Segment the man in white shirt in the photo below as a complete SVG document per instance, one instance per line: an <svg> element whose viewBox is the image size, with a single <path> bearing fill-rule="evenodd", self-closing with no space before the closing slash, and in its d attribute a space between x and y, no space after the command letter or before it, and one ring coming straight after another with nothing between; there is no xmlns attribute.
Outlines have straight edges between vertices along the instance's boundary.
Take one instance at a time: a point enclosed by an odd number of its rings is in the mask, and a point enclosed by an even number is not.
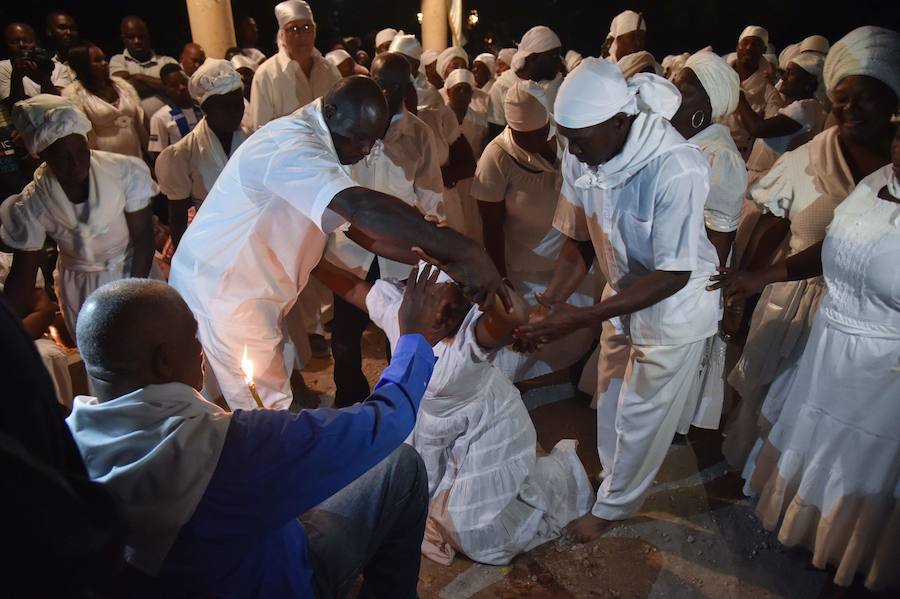
<svg viewBox="0 0 900 599"><path fill-rule="evenodd" d="M192 42L188 42L183 48L180 56L179 63L186 76L191 77L196 71L206 60L206 55L204 49L199 44Z"/></svg>
<svg viewBox="0 0 900 599"><path fill-rule="evenodd" d="M442 200L443 187L440 166L431 128L404 108L404 99L411 87L409 62L399 54L383 53L376 56L372 64L372 77L383 91L388 104L390 123L383 139L376 144L369 156L350 167L350 175L360 185L399 198L425 215L439 221L444 219ZM331 347L334 360L335 406L345 407L364 400L369 394L369 385L362 368L361 338L369 320L368 315L339 297L335 297ZM326 259L370 282L382 278L405 279L409 273L409 265L376 256L351 240L340 230L330 236Z"/></svg>
<svg viewBox="0 0 900 599"><path fill-rule="evenodd" d="M249 16L241 18L237 28L237 37L238 45L243 55L253 60L257 66L266 60L266 55L261 51L257 47L259 37L258 26L254 18Z"/></svg>
<svg viewBox="0 0 900 599"><path fill-rule="evenodd" d="M16 102L44 93L58 95L61 88L74 80L74 76L66 65L51 58L47 52L38 49L37 38L33 28L24 23L15 22L8 25L3 32L4 44L11 59L0 61L0 100L6 100L10 108Z"/></svg>
<svg viewBox="0 0 900 599"><path fill-rule="evenodd" d="M370 78L356 76L341 80L324 98L312 102L290 116L276 120L254 133L230 158L184 237L173 259L170 282L181 293L199 321L199 337L223 393L233 408L253 408L255 404L240 367L245 357L253 362L255 385L265 407L288 408L292 399L284 320L326 248L327 235L349 221L348 237L382 256L414 262L413 246L443 262L442 269L464 285L465 292L480 304L497 292L508 306L508 295L496 270L481 246L451 230L428 223L418 211L396 198L358 185L347 168L365 158L388 127L390 117L382 91Z"/></svg>
<svg viewBox="0 0 900 599"><path fill-rule="evenodd" d="M307 3L301 0L287 0L275 6L275 14L279 27L279 53L263 62L255 73L251 94L250 109L255 129L272 120L291 113L327 92L342 77L336 67L322 57L315 49L316 27L312 11Z"/></svg>
<svg viewBox="0 0 900 599"><path fill-rule="evenodd" d="M80 36L79 27L73 16L59 10L54 10L49 13L46 20L46 34L49 41L50 49L54 51L53 62L65 66L56 77L55 86L64 87L75 81L76 77L73 71L68 66L68 49L80 43Z"/></svg>
<svg viewBox="0 0 900 599"><path fill-rule="evenodd" d="M416 105L435 108L444 104L443 99L437 89L429 82L425 73L420 70L422 53L421 45L414 35L400 34L393 39L388 50L393 53L397 53L405 57L410 65L411 72L414 78L413 84L416 92Z"/></svg>
<svg viewBox="0 0 900 599"><path fill-rule="evenodd" d="M784 100L768 79L768 62L763 58L768 42L768 33L764 28L757 26L747 26L739 38L735 58L729 61L739 76L743 93L754 112L766 118L774 117L784 105ZM755 139L748 133L737 111L719 121L731 129L732 137L743 158L747 160L752 149Z"/></svg>
<svg viewBox="0 0 900 599"><path fill-rule="evenodd" d="M121 36L125 48L122 54L113 55L109 62L109 71L111 75L125 79L133 86L140 96L143 109L147 120L166 103L164 87L160 79L160 69L167 63L178 63L175 59L169 56L157 55L152 48L150 34L146 24L139 16L127 16L122 19L120 26Z"/></svg>
<svg viewBox="0 0 900 599"><path fill-rule="evenodd" d="M568 149L563 162L563 185L553 225L568 238L560 252L554 276L534 317L545 315L543 320L519 327L520 342L541 345L598 322L616 320L629 342L628 368L621 389L604 393L598 406L598 452L605 471L593 511L569 525L563 534L579 544L598 538L614 521L632 517L639 509L667 452L688 399L697 394L698 374L707 338L716 332L719 316L718 295L704 290L719 261L704 229L704 207L709 188L709 165L700 151L686 141L668 122L681 100L677 89L665 79L649 74L640 74L640 96L636 84L627 83L617 65L602 59L588 58L562 83L554 111L559 133L568 139ZM614 294L585 309L564 303L581 273L586 273L595 256Z"/></svg>
<svg viewBox="0 0 900 599"><path fill-rule="evenodd" d="M202 111L190 94L188 88L188 78L184 72L178 64L166 64L160 71L160 76L165 94L170 103L160 108L150 119L150 139L148 147L149 151L157 154L186 136L197 124L201 120L203 115Z"/></svg>

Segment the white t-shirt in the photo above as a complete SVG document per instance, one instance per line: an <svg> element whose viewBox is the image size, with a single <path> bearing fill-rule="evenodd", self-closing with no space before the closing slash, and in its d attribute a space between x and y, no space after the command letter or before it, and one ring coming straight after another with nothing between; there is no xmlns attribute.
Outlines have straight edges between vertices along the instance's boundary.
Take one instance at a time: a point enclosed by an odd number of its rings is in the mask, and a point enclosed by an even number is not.
<svg viewBox="0 0 900 599"><path fill-rule="evenodd" d="M175 110L178 110L183 118L189 134L203 117L201 109L196 105L190 108L176 108L166 105L153 114L150 121L150 135L148 147L149 151L158 153L183 138L187 133L183 134L175 117Z"/></svg>
<svg viewBox="0 0 900 599"><path fill-rule="evenodd" d="M654 158L621 185L609 189L576 187L574 182L590 171L567 151L562 164L563 184L553 225L566 236L579 241L592 241L600 267L612 289L618 292L626 289L640 277L657 270L691 272L691 279L680 291L654 305L622 318L626 330L637 345L680 345L706 339L716 332L720 315L718 293L707 292L708 279L716 270L718 258L704 228L704 209L709 189L709 170L706 159L698 149L687 146L679 146Z"/></svg>
<svg viewBox="0 0 900 599"><path fill-rule="evenodd" d="M194 312L213 320L271 329L277 325L305 286L310 272L321 259L328 234L344 224L343 219L327 208L336 194L357 184L350 176L348 168L340 163L321 111L321 101L314 101L288 117L276 120L256 132L232 155L183 238L173 259L170 282L182 295Z"/></svg>
<svg viewBox="0 0 900 599"><path fill-rule="evenodd" d="M138 74L158 78L162 67L168 63L177 63L177 60L169 56L159 55L153 54L149 60L141 62L132 57L127 49L121 54L114 55L109 61L109 70L110 74L115 74L123 71L133 75Z"/></svg>
<svg viewBox="0 0 900 599"><path fill-rule="evenodd" d="M261 64L254 75L251 91L250 110L255 128L259 128L272 120L289 114L312 101L322 96L341 79L340 73L335 66L320 56L313 56L313 67L308 78L297 62L293 60L282 50Z"/></svg>
<svg viewBox="0 0 900 599"><path fill-rule="evenodd" d="M705 224L708 229L719 232L734 232L740 223L744 196L747 186L747 174L746 165L737 148L727 127L714 123L694 136L689 141L697 145L708 159L710 166L710 189L707 198L704 213Z"/></svg>
<svg viewBox="0 0 900 599"><path fill-rule="evenodd" d="M69 66L59 61L53 56L54 69L51 74L51 83L56 87L62 89L76 80L75 74ZM12 65L10 60L0 61L0 100L9 97L11 89ZM23 77L23 87L27 97L32 97L41 93L40 85L36 82L27 77Z"/></svg>

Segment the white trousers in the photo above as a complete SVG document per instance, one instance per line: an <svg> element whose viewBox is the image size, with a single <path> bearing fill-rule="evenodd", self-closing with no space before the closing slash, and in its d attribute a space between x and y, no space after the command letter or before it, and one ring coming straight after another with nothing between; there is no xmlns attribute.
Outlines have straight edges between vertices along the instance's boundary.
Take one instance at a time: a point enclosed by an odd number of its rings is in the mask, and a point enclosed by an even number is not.
<svg viewBox="0 0 900 599"><path fill-rule="evenodd" d="M592 512L595 516L610 520L626 519L638 512L666 455L689 397L697 392L700 367L707 341L702 341L672 346L641 346L628 343L628 360L623 379L611 379L605 393L600 395L597 412L598 452L605 473ZM604 366L601 354L601 371Z"/></svg>

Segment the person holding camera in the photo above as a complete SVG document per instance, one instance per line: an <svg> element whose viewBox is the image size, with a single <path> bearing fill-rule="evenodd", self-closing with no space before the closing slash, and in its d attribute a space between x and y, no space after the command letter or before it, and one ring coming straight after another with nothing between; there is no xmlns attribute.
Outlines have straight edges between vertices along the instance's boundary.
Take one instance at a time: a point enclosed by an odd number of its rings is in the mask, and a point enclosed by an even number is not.
<svg viewBox="0 0 900 599"><path fill-rule="evenodd" d="M38 46L34 29L25 23L15 22L7 26L3 32L4 43L11 58L0 62L0 100L4 101L10 109L14 103L42 93L58 95L60 88L65 85L68 69L64 64L54 62L50 53Z"/></svg>

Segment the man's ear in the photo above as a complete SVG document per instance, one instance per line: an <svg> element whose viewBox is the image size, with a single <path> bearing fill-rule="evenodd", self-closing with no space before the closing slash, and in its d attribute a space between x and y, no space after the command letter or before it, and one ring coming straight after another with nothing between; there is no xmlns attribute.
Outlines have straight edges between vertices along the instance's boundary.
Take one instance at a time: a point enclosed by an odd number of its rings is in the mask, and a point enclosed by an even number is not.
<svg viewBox="0 0 900 599"><path fill-rule="evenodd" d="M160 343L152 349L152 362L153 374L158 380L165 381L169 381L173 380L173 355L170 347L168 343Z"/></svg>
<svg viewBox="0 0 900 599"><path fill-rule="evenodd" d="M337 107L330 103L327 103L323 105L322 113L326 121L331 120L337 114Z"/></svg>

